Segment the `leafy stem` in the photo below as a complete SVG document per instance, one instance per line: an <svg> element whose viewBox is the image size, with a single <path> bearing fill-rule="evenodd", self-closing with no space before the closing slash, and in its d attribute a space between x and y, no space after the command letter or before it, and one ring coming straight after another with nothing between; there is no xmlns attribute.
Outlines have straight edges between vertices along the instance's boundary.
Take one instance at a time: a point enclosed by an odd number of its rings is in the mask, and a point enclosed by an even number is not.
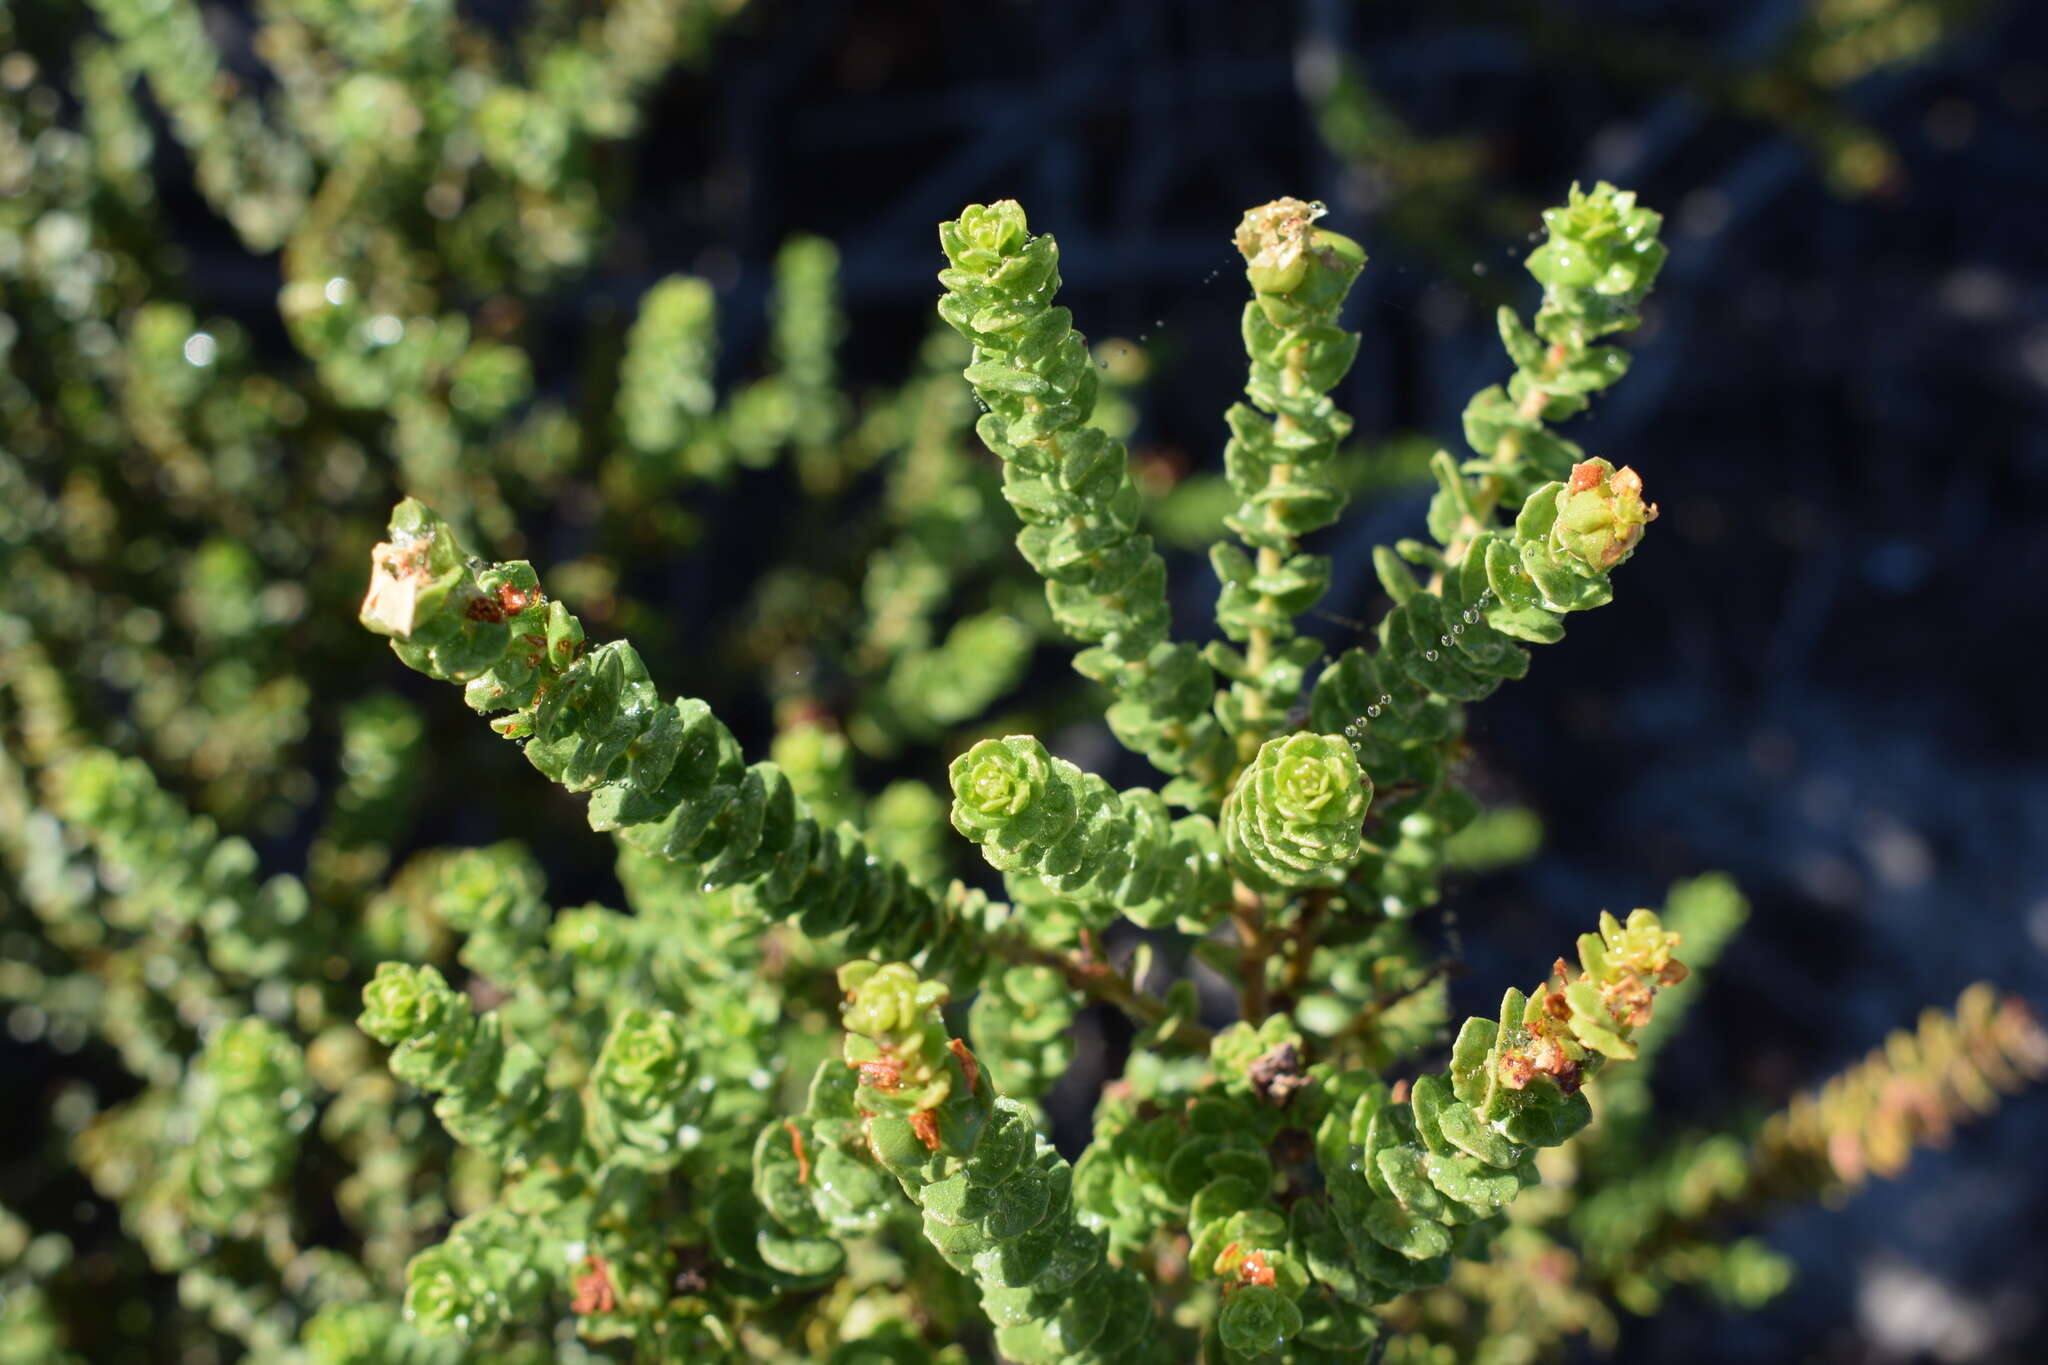
<svg viewBox="0 0 2048 1365"><path fill-rule="evenodd" d="M1457 532L1442 552L1445 566L1460 566L1478 538L1494 527L1496 511L1509 486L1502 473L1487 473L1469 492L1471 511L1461 519ZM1552 344L1544 354L1543 368L1515 408L1516 418L1531 422L1540 421L1552 397L1545 385L1565 363L1569 354L1562 344ZM1512 466L1521 456L1521 434L1516 429L1505 432L1493 459L1502 466ZM1431 592L1442 592L1445 569L1433 573L1428 586Z"/></svg>
<svg viewBox="0 0 2048 1365"><path fill-rule="evenodd" d="M1265 901L1259 893L1239 882L1235 887L1231 916L1240 944L1240 1014L1246 1022L1256 1024L1263 1021L1268 1013L1269 1003L1266 981L1266 963L1273 949L1267 937Z"/></svg>
<svg viewBox="0 0 2048 1365"><path fill-rule="evenodd" d="M1290 994L1300 989L1306 980L1309 967L1318 943L1329 905L1335 894L1334 890L1325 888L1310 891L1302 900L1300 909L1294 922L1289 928L1286 943L1287 960L1280 990Z"/></svg>
<svg viewBox="0 0 2048 1365"><path fill-rule="evenodd" d="M1256 551L1257 581L1270 582L1279 577L1296 542L1289 530L1286 500L1275 496L1263 505L1263 529L1267 536ZM1246 646L1246 668L1252 677L1262 677L1272 664L1275 635L1270 620L1286 618L1287 606L1278 593L1261 590ZM1281 394L1290 400L1301 392L1308 347L1304 341L1288 348L1280 378ZM1249 723L1235 735L1239 768L1251 761L1265 732L1262 726ZM1291 459L1272 464L1268 472L1267 487L1272 490L1284 489L1294 481L1295 467ZM1248 689L1243 698L1242 714L1248 722L1267 716L1266 698L1260 690ZM1279 445L1286 448L1299 426L1293 414L1283 410L1275 416L1274 429Z"/></svg>

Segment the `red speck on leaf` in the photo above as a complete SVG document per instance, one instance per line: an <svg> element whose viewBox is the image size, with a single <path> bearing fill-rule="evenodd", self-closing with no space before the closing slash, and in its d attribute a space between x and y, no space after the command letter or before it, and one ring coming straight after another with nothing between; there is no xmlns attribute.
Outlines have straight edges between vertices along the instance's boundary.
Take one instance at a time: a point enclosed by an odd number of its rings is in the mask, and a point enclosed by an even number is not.
<svg viewBox="0 0 2048 1365"><path fill-rule="evenodd" d="M798 1165L798 1184L807 1184L810 1171L810 1165L807 1158L800 1132L793 1121L785 1120L783 1125L790 1137L795 1158Z"/></svg>
<svg viewBox="0 0 2048 1365"><path fill-rule="evenodd" d="M978 1081L978 1063L961 1039L955 1038L949 1040L948 1046L960 1063L964 1072L968 1092L970 1096L976 1093Z"/></svg>

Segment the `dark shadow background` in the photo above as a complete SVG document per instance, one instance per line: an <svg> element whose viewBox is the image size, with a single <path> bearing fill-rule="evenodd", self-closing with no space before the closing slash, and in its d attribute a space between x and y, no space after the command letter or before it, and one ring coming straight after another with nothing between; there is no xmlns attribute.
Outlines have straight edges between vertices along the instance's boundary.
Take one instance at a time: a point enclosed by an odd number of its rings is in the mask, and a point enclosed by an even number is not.
<svg viewBox="0 0 2048 1365"><path fill-rule="evenodd" d="M727 357L755 355L770 259L786 233L819 232L841 246L855 382L890 383L932 317L937 222L970 201L1013 196L1062 244L1066 302L1090 336L1141 339L1157 361L1136 445L1214 470L1244 366L1236 328L1243 284L1229 236L1243 208L1286 193L1319 200L1374 256L1347 316L1366 344L1338 397L1367 437L1420 429L1456 450L1465 399L1507 374L1490 311L1537 296L1518 264L1539 209L1576 180L1613 179L1663 211L1671 253L1626 379L1571 431L1590 452L1639 468L1664 513L1607 609L1572 621L1570 640L1472 715L1490 789L1535 805L1551 834L1535 863L1453 889L1467 969L1453 992L1456 1013L1481 1011L1602 908L1657 903L1671 878L1720 867L1740 879L1756 911L1660 1070L1659 1099L1675 1117L1706 1124L1782 1102L1980 978L2048 1004L2048 733L2039 722L2048 475L2048 4L1985 5L1934 50L1827 95L1889 144L1898 161L1870 194L1844 195L1803 140L1730 102L1733 74L1768 65L1811 7L1793 0L1376 5L1340 0L757 0L718 43L711 77L677 76L627 155L637 191L608 259L569 296L536 372L572 374L593 302L623 312L663 273L691 269L721 286ZM2035 1091L1844 1207L1777 1215L1758 1226L1801 1267L1796 1287L1761 1314L1733 1319L1679 1296L1657 1321L1628 1323L1619 1358L1662 1361L2039 1361L2048 1358L2048 1094ZM1436 205L1456 235L1406 232L1400 177L1337 154L1315 130L1311 98L1352 62L1416 136L1464 148L1478 174ZM280 348L274 261L250 259L191 201L191 287L201 310L232 314ZM1421 525L1422 497L1357 506L1321 546L1338 558L1332 610L1371 619L1380 609L1367 551ZM706 521L736 529L670 582L680 614L731 601L749 573L745 482ZM1203 631L1215 582L1194 559L1177 565L1181 630ZM602 891L555 867L562 903ZM516 27L525 5L467 6ZM435 837L478 843L504 831L449 829ZM1121 786L1149 777L1136 761L1108 773Z"/></svg>

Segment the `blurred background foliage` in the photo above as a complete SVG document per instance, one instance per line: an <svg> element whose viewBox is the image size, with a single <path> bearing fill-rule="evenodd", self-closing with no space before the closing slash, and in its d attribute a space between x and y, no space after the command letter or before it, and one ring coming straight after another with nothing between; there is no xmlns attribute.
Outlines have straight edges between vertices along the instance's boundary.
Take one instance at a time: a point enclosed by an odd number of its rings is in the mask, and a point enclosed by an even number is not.
<svg viewBox="0 0 2048 1365"><path fill-rule="evenodd" d="M995 465L972 438L973 400L932 314L933 224L969 200L1016 194L1061 240L1070 297L1110 396L1097 417L1131 441L1154 532L1177 556L1175 594L1196 610L1214 585L1199 552L1234 495L1220 476L1221 398L1242 364L1230 230L1243 206L1293 192L1322 199L1374 255L1350 324L1366 333L1341 399L1367 437L1340 457L1359 508L1324 546L1336 558L1326 638L1341 647L1377 608L1366 551L1419 522L1429 455L1493 371L1492 306L1523 298L1515 260L1536 212L1570 180L1619 179L1667 209L1673 255L1630 383L1582 436L1643 470L1669 522L1631 572L1633 605L1575 627L1573 647L1476 716L1470 782L1490 813L1454 844L1454 908L1388 927L1383 980L1336 983L1331 1013L1382 1000L1375 1044L1391 1061L1438 1044L1467 984L1521 975L1590 905L1658 904L1672 879L1725 867L1755 902L1688 881L1666 903L1702 973L1682 1030L1637 1086L1697 1136L1642 1141L1644 1093L1612 1088L1498 1257L1515 1263L1416 1299L1405 1358L1508 1360L1616 1348L1656 1359L2037 1360L2047 1259L2038 1095L1960 1135L1957 1156L1904 1157L2038 1065L2037 1034L1982 989L1821 1088L1929 1002L1984 978L2037 999L2048 984L2048 783L2024 625L2048 566L2048 16L2038 6L1965 0L1456 1L1424 7L1018 0L980 7L828 0L9 0L0 6L0 991L15 1117L0 1136L0 1360L354 1359L347 1305L378 1301L490 1175L451 1165L451 1148L348 1022L374 963L388 956L446 965L473 932L438 848L523 840L548 901L632 900L570 802L439 702L354 623L365 552L401 493L431 500L492 558L529 557L595 633L631 634L653 673L710 701L756 754L772 748L815 806L866 822L900 859L937 876L966 868L932 785L945 736L1028 730L1114 777L1119 761L1012 548ZM974 1003L1070 1153L1128 1032L1096 1008L1069 1031L1065 1002L1020 968ZM235 1119L234 1082L304 1073L302 1110Z"/></svg>

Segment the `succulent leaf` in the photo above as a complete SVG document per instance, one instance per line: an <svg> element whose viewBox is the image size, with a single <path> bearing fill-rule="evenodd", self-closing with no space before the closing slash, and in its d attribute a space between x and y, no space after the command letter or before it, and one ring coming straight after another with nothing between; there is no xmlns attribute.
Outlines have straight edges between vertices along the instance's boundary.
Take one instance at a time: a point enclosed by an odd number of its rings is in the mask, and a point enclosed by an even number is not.
<svg viewBox="0 0 2048 1365"><path fill-rule="evenodd" d="M1373 788L1347 743L1340 737L1302 732L1266 741L1225 802L1222 823L1225 848L1241 876L1253 885L1268 887L1336 886L1358 857L1362 824Z"/></svg>

